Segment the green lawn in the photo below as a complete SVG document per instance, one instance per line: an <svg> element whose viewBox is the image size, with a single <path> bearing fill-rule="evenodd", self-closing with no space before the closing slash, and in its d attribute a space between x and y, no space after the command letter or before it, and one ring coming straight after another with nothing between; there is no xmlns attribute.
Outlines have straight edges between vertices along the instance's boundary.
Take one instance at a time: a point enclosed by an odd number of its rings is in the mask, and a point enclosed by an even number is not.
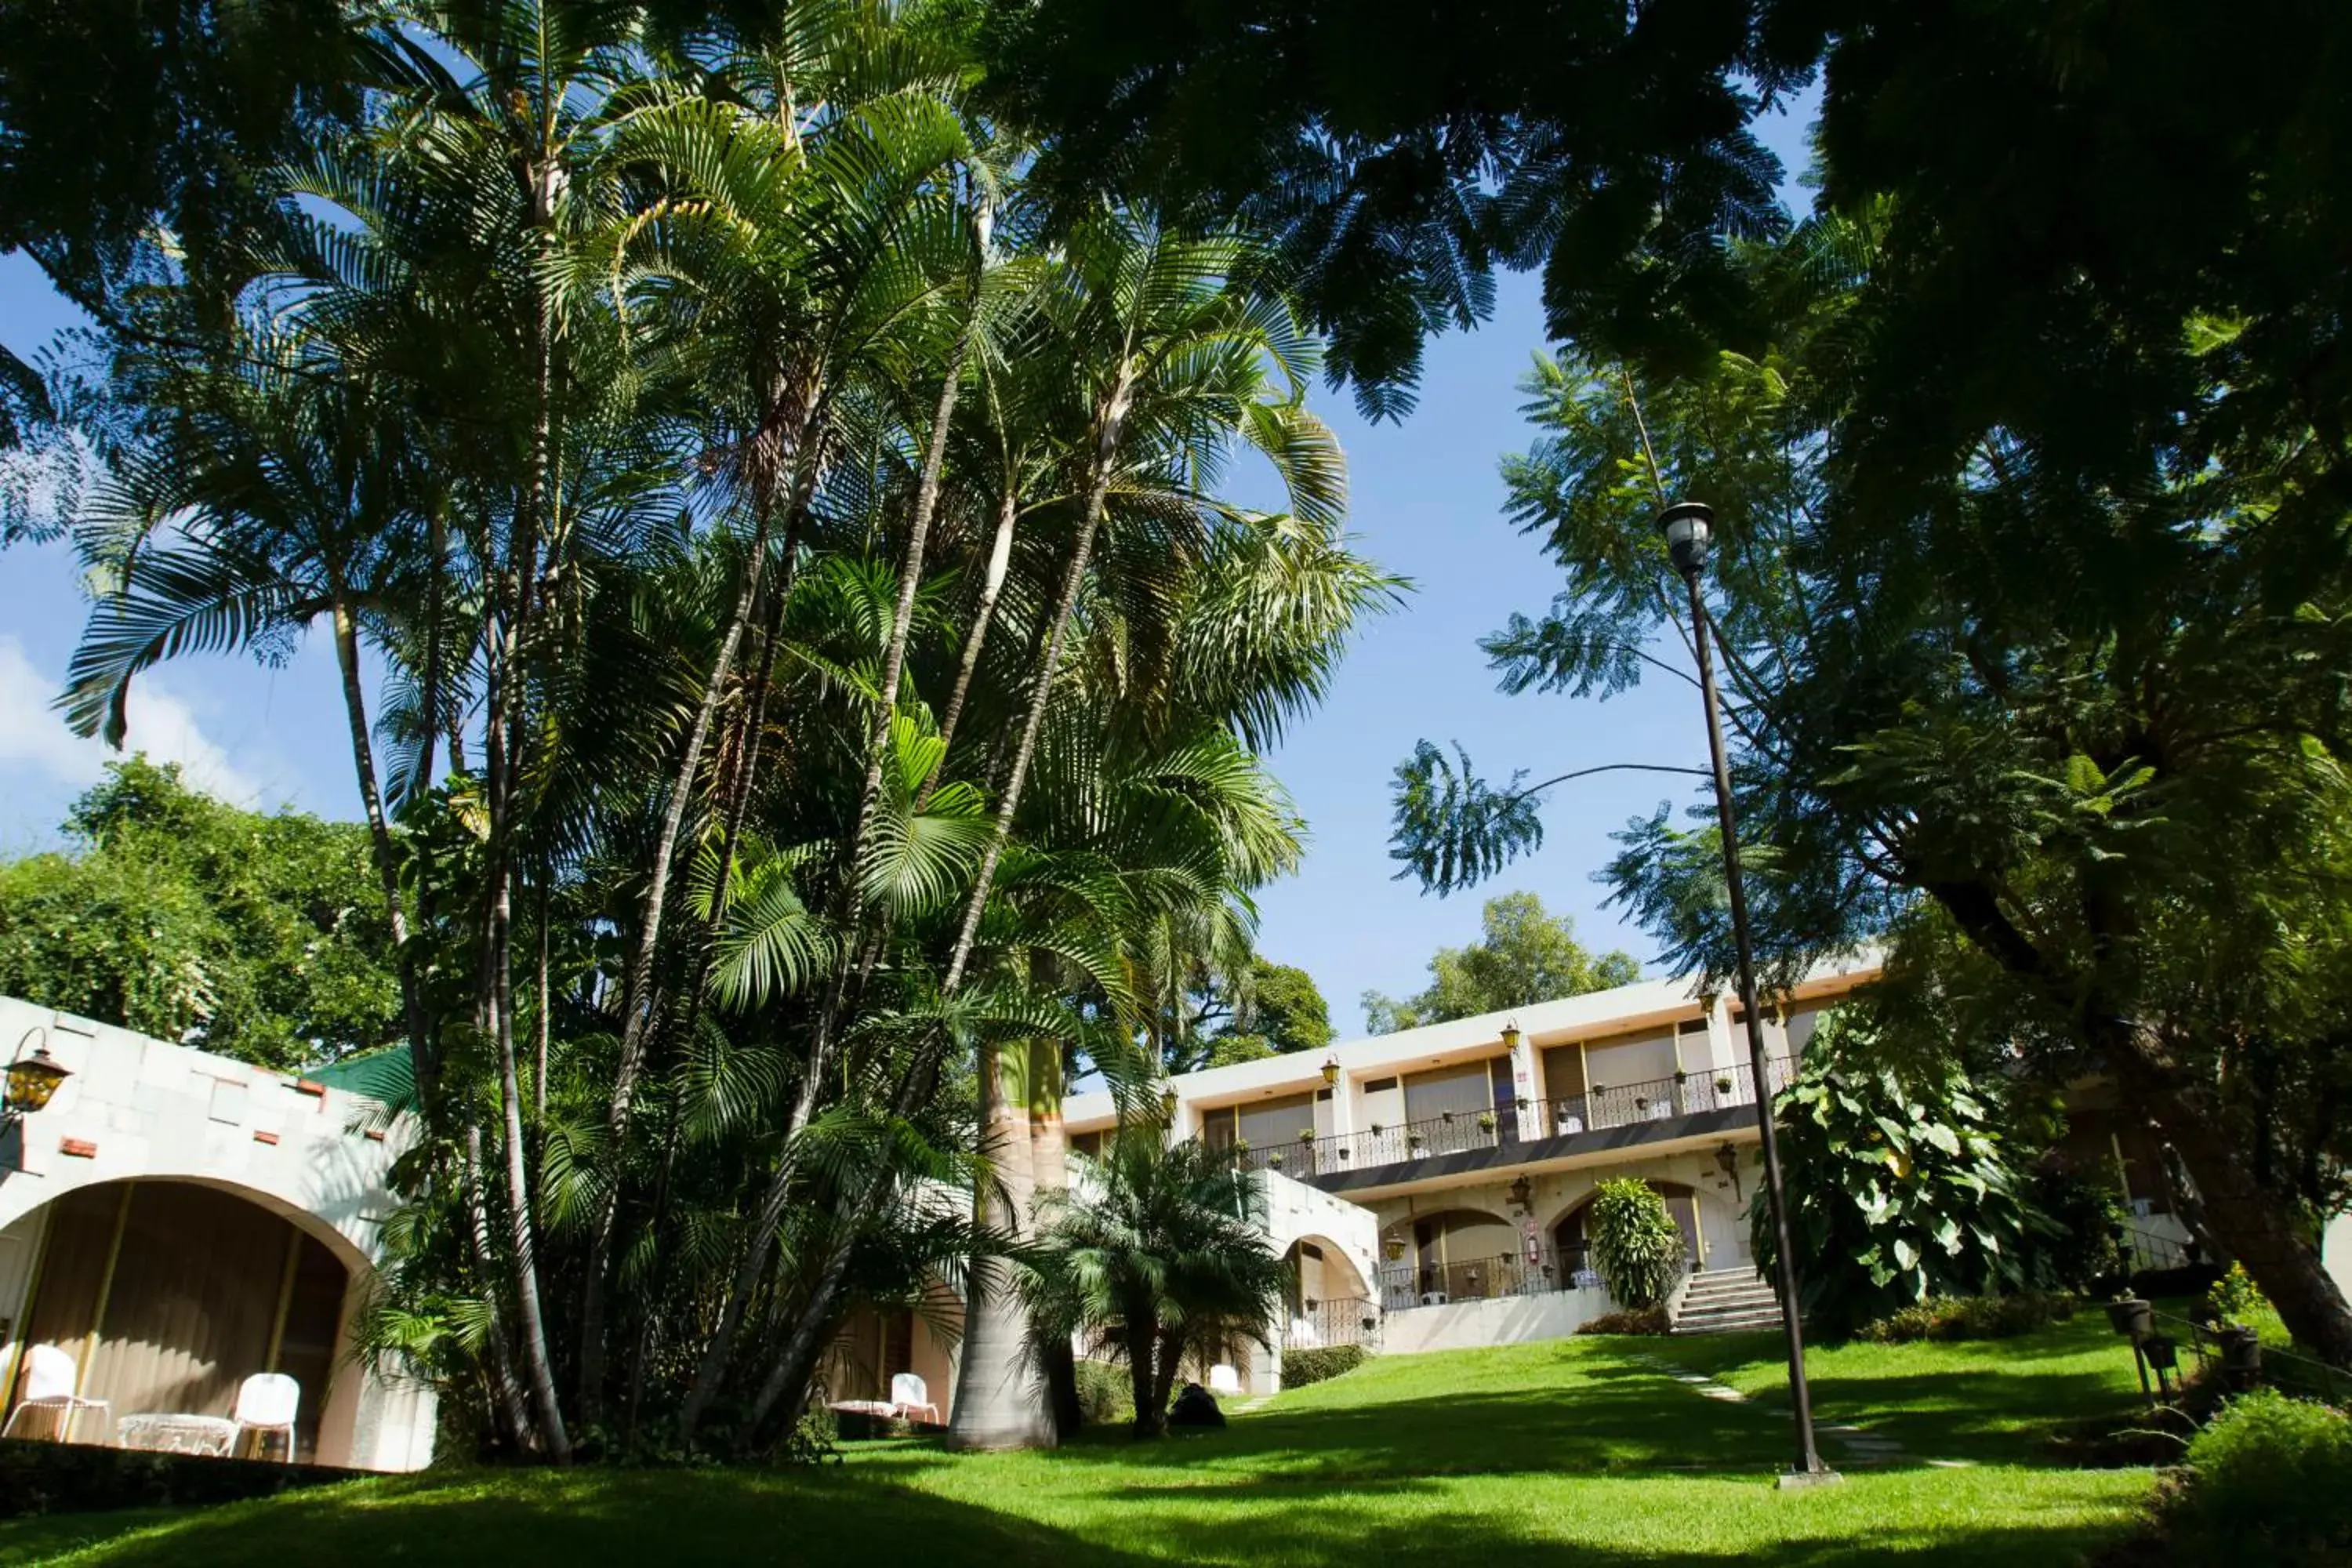
<svg viewBox="0 0 2352 1568"><path fill-rule="evenodd" d="M1752 1342L1569 1342L1384 1361L1235 1416L1230 1429L1138 1447L1108 1434L1050 1454L950 1457L924 1443L857 1445L844 1466L809 1472L470 1473L368 1482L197 1512L0 1524L0 1568L39 1563L148 1566L346 1561L529 1565L743 1561L824 1563L908 1554L921 1567L1210 1563L1245 1568L1357 1568L1370 1557L1491 1568L1507 1559L1600 1565L1751 1561L1791 1566L1879 1562L2027 1565L2075 1563L2127 1530L2149 1484L2146 1471L2068 1471L2039 1462L2042 1436L2056 1422L2130 1407L2131 1363L2084 1323L2006 1345L1846 1348L1820 1357L1822 1400L1837 1415L1880 1414L1915 1456L1823 1492L1780 1493L1768 1481L1787 1444L1787 1420L1766 1400L1740 1405L1702 1398L1637 1356L1664 1353L1760 1389L1778 1378ZM1963 1468L1931 1468L1928 1458L1969 1459Z"/></svg>

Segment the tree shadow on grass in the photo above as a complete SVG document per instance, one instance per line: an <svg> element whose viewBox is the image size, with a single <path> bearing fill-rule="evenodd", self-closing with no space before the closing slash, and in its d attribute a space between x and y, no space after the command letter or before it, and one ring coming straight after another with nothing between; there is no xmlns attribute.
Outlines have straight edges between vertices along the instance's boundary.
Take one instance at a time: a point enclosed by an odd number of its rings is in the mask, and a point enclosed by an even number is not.
<svg viewBox="0 0 2352 1568"><path fill-rule="evenodd" d="M261 1501L143 1517L83 1516L55 1543L96 1542L79 1562L110 1568L243 1568L253 1563L429 1563L486 1568L600 1568L604 1564L780 1563L850 1563L888 1553L912 1555L926 1568L1054 1568L1077 1562L1119 1566L1145 1561L1016 1514L998 1512L839 1468L818 1472L758 1472L750 1470L504 1472L360 1482ZM0 1526L0 1562L7 1561L17 1525Z"/></svg>

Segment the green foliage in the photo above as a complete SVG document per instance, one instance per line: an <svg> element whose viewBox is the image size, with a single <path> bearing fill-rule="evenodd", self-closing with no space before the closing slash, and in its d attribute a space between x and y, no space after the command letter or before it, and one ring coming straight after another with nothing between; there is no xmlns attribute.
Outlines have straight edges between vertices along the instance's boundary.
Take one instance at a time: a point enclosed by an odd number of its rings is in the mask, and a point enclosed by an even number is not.
<svg viewBox="0 0 2352 1568"><path fill-rule="evenodd" d="M1114 1363L1090 1359L1078 1359L1075 1367L1076 1390L1082 1419L1087 1426L1118 1426L1131 1424L1134 1414L1131 1381L1125 1368Z"/></svg>
<svg viewBox="0 0 2352 1568"><path fill-rule="evenodd" d="M1267 1328L1288 1283L1288 1268L1265 1246L1263 1189L1224 1153L1193 1140L1170 1145L1150 1133L1118 1137L1091 1165L1094 1181L1042 1195L1039 1234L1024 1261L1023 1292L1039 1331L1059 1340L1075 1329L1126 1363L1134 1391L1134 1429L1140 1436L1160 1435L1181 1363L1224 1360L1234 1344L1249 1339L1266 1343Z"/></svg>
<svg viewBox="0 0 2352 1568"><path fill-rule="evenodd" d="M1430 962L1431 984L1416 995L1401 1001L1370 991L1362 998L1369 1030L1377 1035L1628 984L1639 977L1638 962L1620 950L1596 954L1576 942L1573 918L1549 916L1536 893L1517 892L1489 899L1481 910L1481 939L1462 948L1441 949Z"/></svg>
<svg viewBox="0 0 2352 1568"><path fill-rule="evenodd" d="M2211 1287L2200 1306L2210 1320L2227 1325L2249 1326L2273 1314L2270 1305L2242 1263L2233 1259L2225 1275Z"/></svg>
<svg viewBox="0 0 2352 1568"><path fill-rule="evenodd" d="M2026 1237L2042 1223L2024 1203L2023 1180L1994 1127L1993 1108L1969 1089L1952 1068L1925 1066L1896 1072L1875 1060L1875 1027L1861 1011L1850 1006L1833 1010L1817 1026L1800 1076L1775 1100L1790 1226L1799 1256L1802 1310L1808 1324L1827 1337L1843 1337L1874 1318L1936 1295L1994 1295L2023 1287ZM1772 1225L1759 1189L1748 1210L1756 1255L1768 1265L1774 1252Z"/></svg>
<svg viewBox="0 0 2352 1568"><path fill-rule="evenodd" d="M375 1047L397 1037L399 1003L380 887L369 864L365 829L291 812L259 814L217 802L185 786L176 768L135 760L110 764L108 778L75 802L65 826L76 852L37 855L0 867L0 993L284 1070Z"/></svg>
<svg viewBox="0 0 2352 1568"><path fill-rule="evenodd" d="M1633 1313L1661 1306L1684 1268L1685 1243L1660 1194L1643 1181L1620 1177L1601 1183L1586 1211L1586 1226L1595 1268L1611 1297Z"/></svg>
<svg viewBox="0 0 2352 1568"><path fill-rule="evenodd" d="M1671 1324L1664 1305L1656 1305L1634 1310L1622 1310L1600 1314L1579 1326L1575 1332L1580 1335L1615 1335L1662 1336L1670 1333Z"/></svg>
<svg viewBox="0 0 2352 1568"><path fill-rule="evenodd" d="M2123 1241L2131 1215L2116 1187L2058 1169L2037 1171L2026 1183L2023 1198L2028 1207L2045 1220L2047 1225L2029 1227L2023 1242L2025 1277L2037 1287L2087 1296L2099 1293L2130 1272L2130 1258Z"/></svg>
<svg viewBox="0 0 2352 1568"><path fill-rule="evenodd" d="M2073 1317L2073 1300L2032 1292L2007 1296L1936 1297L1905 1306L1864 1324L1853 1337L1872 1343L1896 1343L1918 1341L1967 1341L2012 1338Z"/></svg>
<svg viewBox="0 0 2352 1568"><path fill-rule="evenodd" d="M2352 1495L2343 1482L2352 1472L2352 1416L2324 1405L2262 1388L2231 1401L2189 1444L2186 1457L2190 1477L2168 1500L2161 1516L2172 1533L2179 1561L2196 1563L2263 1562L2288 1568L2341 1562L2352 1546Z"/></svg>
<svg viewBox="0 0 2352 1568"><path fill-rule="evenodd" d="M1282 1386L1287 1391L1330 1380L1360 1368L1370 1358L1366 1349L1359 1343L1284 1350L1281 1360Z"/></svg>

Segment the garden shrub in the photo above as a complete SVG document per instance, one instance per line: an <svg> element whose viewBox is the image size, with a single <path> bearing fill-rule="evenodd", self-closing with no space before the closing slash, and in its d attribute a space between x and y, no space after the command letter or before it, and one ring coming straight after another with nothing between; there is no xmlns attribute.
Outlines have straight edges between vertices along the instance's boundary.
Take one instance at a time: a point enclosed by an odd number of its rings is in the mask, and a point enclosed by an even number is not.
<svg viewBox="0 0 2352 1568"><path fill-rule="evenodd" d="M204 1506L272 1495L289 1489L352 1479L368 1472L271 1460L219 1458L119 1449L93 1445L14 1439L0 1442L0 1518L142 1508Z"/></svg>
<svg viewBox="0 0 2352 1568"><path fill-rule="evenodd" d="M2294 1565L2343 1563L2352 1544L2352 1415L2263 1388L2233 1400L2190 1442L2187 1453L2189 1480L2171 1493L2164 1507L2179 1561Z"/></svg>
<svg viewBox="0 0 2352 1568"><path fill-rule="evenodd" d="M1332 1378L1360 1367L1370 1357L1362 1345L1350 1344L1284 1351L1281 1362L1282 1383L1285 1389L1298 1388Z"/></svg>
<svg viewBox="0 0 2352 1568"><path fill-rule="evenodd" d="M1601 1183L1586 1214L1593 1264L1605 1288L1622 1308L1633 1312L1662 1305L1680 1275L1685 1247L1682 1237L1659 1194L1643 1182L1632 1178L1619 1178Z"/></svg>
<svg viewBox="0 0 2352 1568"><path fill-rule="evenodd" d="M2004 1297L1943 1297L1911 1304L1874 1320L1859 1330L1856 1337L1872 1342L1891 1343L1925 1340L1940 1341L1992 1340L2020 1335L2074 1316L2074 1302L2071 1298L2029 1293Z"/></svg>
<svg viewBox="0 0 2352 1568"><path fill-rule="evenodd" d="M1663 1335L1670 1332L1670 1322L1664 1305L1636 1310L1605 1313L1587 1321L1575 1331L1578 1334Z"/></svg>
<svg viewBox="0 0 2352 1568"><path fill-rule="evenodd" d="M1892 1048L1880 1022L1868 1011L1850 1005L1830 1010L1817 1027L1798 1077L1776 1097L1790 1229L1803 1281L1801 1307L1807 1328L1826 1339L1845 1338L1865 1322L1937 1295L1997 1295L2024 1289L2027 1237L2046 1223L2024 1200L2024 1179L2000 1133L2001 1107L1980 1095L1957 1064L1919 1058ZM1759 1184L1748 1209L1754 1256L1769 1270L1778 1237Z"/></svg>
<svg viewBox="0 0 2352 1568"><path fill-rule="evenodd" d="M2122 1243L2131 1215L2115 1188L2062 1169L2049 1169L2035 1173L2025 1188L2026 1204L2047 1223L2029 1229L2024 1240L2024 1273L2029 1281L2041 1288L2086 1296L2105 1296L2131 1272L2129 1256Z"/></svg>
<svg viewBox="0 0 2352 1568"><path fill-rule="evenodd" d="M1082 1419L1087 1426L1127 1426L1134 1417L1131 1376L1127 1366L1099 1361L1080 1359L1075 1364L1076 1391Z"/></svg>
<svg viewBox="0 0 2352 1568"><path fill-rule="evenodd" d="M2212 1286L2201 1303L2206 1321L2228 1324L2251 1325L2274 1313L2242 1264L2233 1260L2223 1277Z"/></svg>

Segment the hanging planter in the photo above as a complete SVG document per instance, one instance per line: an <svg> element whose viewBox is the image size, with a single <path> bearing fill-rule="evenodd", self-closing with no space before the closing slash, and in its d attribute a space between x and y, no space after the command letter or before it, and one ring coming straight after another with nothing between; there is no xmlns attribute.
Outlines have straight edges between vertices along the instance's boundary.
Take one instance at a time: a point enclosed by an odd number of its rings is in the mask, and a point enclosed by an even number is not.
<svg viewBox="0 0 2352 1568"><path fill-rule="evenodd" d="M2111 1326L2116 1332L2138 1340L2146 1338L2152 1331L2152 1306L2150 1302L2135 1298L2126 1297L2107 1301L2105 1308Z"/></svg>
<svg viewBox="0 0 2352 1568"><path fill-rule="evenodd" d="M1719 1095L1727 1095L1733 1091L1733 1081L1727 1075L1715 1079L1715 1089Z"/></svg>
<svg viewBox="0 0 2352 1568"><path fill-rule="evenodd" d="M1496 1129L1496 1121L1493 1112L1480 1113L1477 1119L1477 1125L1480 1131L1491 1134Z"/></svg>

